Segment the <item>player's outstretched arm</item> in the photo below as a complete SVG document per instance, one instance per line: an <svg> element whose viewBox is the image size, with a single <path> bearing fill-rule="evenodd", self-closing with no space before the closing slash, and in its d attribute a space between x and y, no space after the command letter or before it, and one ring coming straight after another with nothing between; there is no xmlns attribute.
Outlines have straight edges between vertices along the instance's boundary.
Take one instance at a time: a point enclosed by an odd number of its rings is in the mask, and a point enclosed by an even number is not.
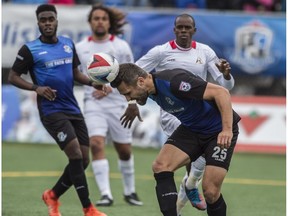
<svg viewBox="0 0 288 216"><path fill-rule="evenodd" d="M80 83L81 84L91 86L98 90L104 91L103 92L104 94L108 94L105 92L107 91L107 87L104 85L100 85L92 81L87 77L89 76L87 76L81 72L80 71L78 68L74 68L73 70L74 80Z"/></svg>

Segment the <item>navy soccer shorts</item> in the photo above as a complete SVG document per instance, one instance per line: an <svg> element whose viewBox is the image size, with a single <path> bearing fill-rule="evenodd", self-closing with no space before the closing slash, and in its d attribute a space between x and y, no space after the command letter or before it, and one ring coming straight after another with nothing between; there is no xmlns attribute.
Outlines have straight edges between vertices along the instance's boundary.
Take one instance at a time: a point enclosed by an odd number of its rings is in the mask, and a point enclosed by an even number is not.
<svg viewBox="0 0 288 216"><path fill-rule="evenodd" d="M58 113L54 113L49 115L41 117L41 120L44 126L48 132L54 139L62 150L64 149L67 144L68 143L75 138L77 138L79 142L80 146L81 145L89 146L89 140L87 128L82 114L72 115L73 114Z"/></svg>
<svg viewBox="0 0 288 216"><path fill-rule="evenodd" d="M224 168L228 171L233 153L237 140L239 132L238 124L233 124L233 136L230 147L227 149L221 149L217 144L217 139L218 133L206 135L192 132L190 129L182 125L179 126L174 132L167 140L165 144L171 144L175 146L185 152L190 157L191 161L195 161L201 155L205 154L206 165L211 165Z"/></svg>

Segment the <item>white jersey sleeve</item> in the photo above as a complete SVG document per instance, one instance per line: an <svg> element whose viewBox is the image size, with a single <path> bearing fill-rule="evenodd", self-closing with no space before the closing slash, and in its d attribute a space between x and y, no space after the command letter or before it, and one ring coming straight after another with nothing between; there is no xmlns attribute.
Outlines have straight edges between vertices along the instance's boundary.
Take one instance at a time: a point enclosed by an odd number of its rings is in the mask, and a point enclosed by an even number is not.
<svg viewBox="0 0 288 216"><path fill-rule="evenodd" d="M161 51L160 46L155 46L155 47L149 50L146 55L142 56L139 60L137 60L135 64L140 67L144 70L148 72L150 72L154 70L158 65L161 60Z"/></svg>
<svg viewBox="0 0 288 216"><path fill-rule="evenodd" d="M219 59L216 55L216 54L209 46L205 45L206 47L205 51L207 56L207 62L208 66L207 69L208 71L211 75L214 80L220 85L224 87L229 90L231 90L234 86L235 81L234 80L233 76L230 74L231 79L230 80L226 80L223 75L219 70L215 64L216 63L220 60Z"/></svg>
<svg viewBox="0 0 288 216"><path fill-rule="evenodd" d="M116 45L116 49L118 50L117 56L115 56L117 59L119 63L119 64L126 63L134 63L134 59L131 48L130 47L126 41L122 40L120 41L123 43L118 43L114 45Z"/></svg>

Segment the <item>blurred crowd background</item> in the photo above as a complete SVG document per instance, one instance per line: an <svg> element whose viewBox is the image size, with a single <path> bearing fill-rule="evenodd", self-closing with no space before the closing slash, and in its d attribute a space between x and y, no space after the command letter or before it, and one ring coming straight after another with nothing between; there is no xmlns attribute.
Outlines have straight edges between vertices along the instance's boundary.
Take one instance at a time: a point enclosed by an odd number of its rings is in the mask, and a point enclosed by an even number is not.
<svg viewBox="0 0 288 216"><path fill-rule="evenodd" d="M66 4L70 5L77 4L93 4L101 2L106 5L118 6L141 7L159 7L182 8L208 9L227 10L234 10L257 11L286 11L286 0L102 0L104 1L98 0L2 0L2 2L8 2L26 4L40 4L44 3L61 4Z"/></svg>

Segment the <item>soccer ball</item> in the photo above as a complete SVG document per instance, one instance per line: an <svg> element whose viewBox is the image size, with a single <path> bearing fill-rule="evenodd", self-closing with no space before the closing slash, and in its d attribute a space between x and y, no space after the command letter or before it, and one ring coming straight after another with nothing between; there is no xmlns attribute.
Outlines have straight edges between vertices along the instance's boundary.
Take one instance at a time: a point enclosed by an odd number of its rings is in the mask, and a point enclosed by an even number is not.
<svg viewBox="0 0 288 216"><path fill-rule="evenodd" d="M90 58L87 63L87 72L88 76L92 81L97 83L98 84L106 84L113 81L116 77L118 75L119 69L119 64L116 58L113 56L109 54L105 53L94 53Z"/></svg>

